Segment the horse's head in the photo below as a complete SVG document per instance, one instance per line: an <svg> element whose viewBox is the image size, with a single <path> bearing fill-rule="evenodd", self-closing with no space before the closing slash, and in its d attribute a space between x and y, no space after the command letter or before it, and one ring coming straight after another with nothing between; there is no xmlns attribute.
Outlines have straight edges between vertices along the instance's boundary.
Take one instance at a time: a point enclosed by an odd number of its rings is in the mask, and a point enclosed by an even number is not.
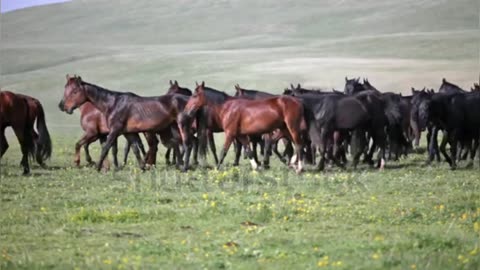
<svg viewBox="0 0 480 270"><path fill-rule="evenodd" d="M81 77L74 75L75 76L66 75L67 82L66 83L63 97L59 104L60 110L69 113L67 114L72 114L74 110L80 106L87 101L87 97L83 86Z"/></svg>
<svg viewBox="0 0 480 270"><path fill-rule="evenodd" d="M345 82L344 93L347 95L352 95L363 90L363 85L359 82L361 78L357 78L349 79L346 77L345 78Z"/></svg>
<svg viewBox="0 0 480 270"><path fill-rule="evenodd" d="M236 84L235 87L235 89L236 91L234 96L237 97L243 96L244 94L244 89L243 89L238 85L240 84Z"/></svg>
<svg viewBox="0 0 480 270"><path fill-rule="evenodd" d="M172 82L172 80L169 81L170 85L170 86L167 92L167 94L174 94L178 92L179 90L179 86L177 81Z"/></svg>
<svg viewBox="0 0 480 270"><path fill-rule="evenodd" d="M191 96L192 94L191 90L187 88L183 87L180 87L177 81L175 80L173 83L170 79L170 86L167 92L167 95L180 94L180 95Z"/></svg>
<svg viewBox="0 0 480 270"><path fill-rule="evenodd" d="M185 107L184 112L189 116L191 116L198 110L202 107L206 105L206 98L204 90L205 84L203 81L201 84L196 83L196 86L195 90L193 94L189 99Z"/></svg>

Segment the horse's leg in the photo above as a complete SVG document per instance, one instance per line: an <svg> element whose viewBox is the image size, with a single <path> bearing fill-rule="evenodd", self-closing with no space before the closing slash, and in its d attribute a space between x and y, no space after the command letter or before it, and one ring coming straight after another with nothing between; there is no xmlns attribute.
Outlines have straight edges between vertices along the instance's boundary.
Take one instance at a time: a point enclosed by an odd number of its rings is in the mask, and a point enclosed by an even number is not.
<svg viewBox="0 0 480 270"><path fill-rule="evenodd" d="M256 141L256 137L255 140L251 141L251 148L252 154L254 159L257 164L262 164L259 161L258 157L257 148L258 144L259 144L257 140Z"/></svg>
<svg viewBox="0 0 480 270"><path fill-rule="evenodd" d="M220 159L217 165L217 169L220 169L221 165L222 165L228 151L230 146L232 143L234 138L229 132L225 132L225 142L223 148L221 152Z"/></svg>
<svg viewBox="0 0 480 270"><path fill-rule="evenodd" d="M452 161L447 152L446 151L446 146L448 142L448 136L450 135L449 132L445 131L444 130L442 136L443 134L442 140L440 146L440 151L443 155L445 158L445 159L450 166L452 165Z"/></svg>
<svg viewBox="0 0 480 270"><path fill-rule="evenodd" d="M379 146L379 151L377 155L377 165L376 165L380 170L384 170L385 160L385 152L386 146L385 139L386 135L384 130L383 127L378 127L374 132L375 136L374 139L374 143Z"/></svg>
<svg viewBox="0 0 480 270"><path fill-rule="evenodd" d="M458 131L456 130L452 130L449 135L448 140L450 145L451 159L451 169L454 170L455 170L457 166L456 161L457 154L458 136Z"/></svg>
<svg viewBox="0 0 480 270"><path fill-rule="evenodd" d="M115 142L115 141L120 133L120 128L115 128L115 126L111 128L110 132L107 137L105 144L103 145L101 153L100 158L97 164L97 171L101 171L103 163L107 156L110 149Z"/></svg>
<svg viewBox="0 0 480 270"><path fill-rule="evenodd" d="M220 163L216 152L216 146L215 144L213 132L209 131L208 132L208 143L210 147L212 153L216 164Z"/></svg>
<svg viewBox="0 0 480 270"><path fill-rule="evenodd" d="M118 139L119 138L115 139L113 144L112 145L112 153L114 165L116 169L119 169L118 154Z"/></svg>
<svg viewBox="0 0 480 270"><path fill-rule="evenodd" d="M29 150L28 145L31 143L33 148L34 143L33 138L30 138L32 142L28 143L29 138L27 134L25 134L29 131L22 129L28 128L24 126L20 127L12 125L12 127L20 145L22 154L21 164L23 167L23 174L26 175L30 173L29 160L28 156L29 152Z"/></svg>
<svg viewBox="0 0 480 270"><path fill-rule="evenodd" d="M473 167L474 163L474 161L477 149L479 147L480 143L479 139L479 135L478 131L476 132L474 132L473 137L474 138L470 148L469 150L470 154L470 161L467 165L467 168Z"/></svg>
<svg viewBox="0 0 480 270"><path fill-rule="evenodd" d="M0 158L3 157L3 156L9 147L9 145L6 138L4 133L5 129L6 128L2 128L1 130L0 128Z"/></svg>
<svg viewBox="0 0 480 270"><path fill-rule="evenodd" d="M123 166L124 168L127 164L129 152L131 147L137 147L135 143L133 143L128 139L127 135L124 135L126 139L126 144L124 150Z"/></svg>
<svg viewBox="0 0 480 270"><path fill-rule="evenodd" d="M364 152L365 148L367 148L368 147L365 136L363 136L364 132L365 131L359 130L354 130L351 135L350 141L351 148L350 150L353 156L353 160L352 164L354 169L356 169L359 162L361 156Z"/></svg>
<svg viewBox="0 0 480 270"><path fill-rule="evenodd" d="M345 163L347 162L341 163L340 158L344 155L344 151L342 146L343 144L343 139L340 132L334 132L328 137L333 137L333 154L331 154L332 159L335 164L341 168L345 168Z"/></svg>
<svg viewBox="0 0 480 270"><path fill-rule="evenodd" d="M243 146L252 166L252 169L255 170L258 168L258 163L255 158L255 156L252 150L250 145L250 141L248 136L242 135L243 136L238 136L237 139Z"/></svg>
<svg viewBox="0 0 480 270"><path fill-rule="evenodd" d="M434 127L429 127L427 133L427 139L428 145L427 147L429 155L428 153L427 165L428 164L430 164L433 160L437 154L436 151L437 148L436 143L437 145L438 128Z"/></svg>
<svg viewBox="0 0 480 270"><path fill-rule="evenodd" d="M263 152L263 168L265 169L269 169L270 167L269 162L271 149L272 143L271 135L269 134L265 134L265 136L263 136L263 142L261 145L261 149Z"/></svg>
<svg viewBox="0 0 480 270"><path fill-rule="evenodd" d="M286 163L288 163L289 162L291 157L292 157L294 153L294 149L292 143L290 139L286 139L285 137L284 141L285 145L285 149L282 156L283 156L284 159L286 156Z"/></svg>
<svg viewBox="0 0 480 270"><path fill-rule="evenodd" d="M165 161L167 166L170 166L171 165L170 156L172 148L171 147L167 147L167 149L165 153Z"/></svg>
<svg viewBox="0 0 480 270"><path fill-rule="evenodd" d="M129 145L133 145L133 146L132 150L137 160L139 166L143 171L145 168L145 163L141 155L141 147L138 147L138 141L140 138L138 134L124 134L125 138L126 138Z"/></svg>
<svg viewBox="0 0 480 270"><path fill-rule="evenodd" d="M145 156L145 162L147 166L154 166L156 163L156 157L158 149L158 144L159 142L156 136L156 133L152 132L146 132L145 135L149 148Z"/></svg>
<svg viewBox="0 0 480 270"><path fill-rule="evenodd" d="M83 146L86 158L86 161L88 165L94 165L95 163L93 161L89 151L89 147L91 143L89 142L88 142Z"/></svg>
<svg viewBox="0 0 480 270"><path fill-rule="evenodd" d="M241 155L242 146L240 142L237 140L235 140L234 143L235 156L233 166L239 166L239 162Z"/></svg>
<svg viewBox="0 0 480 270"><path fill-rule="evenodd" d="M85 133L76 144L75 146L75 150L74 163L77 167L80 165L80 161L81 157L80 158L80 153L82 146L86 146L85 150L87 163L91 163L92 161L91 157L88 150L88 145L98 139L98 136L95 134Z"/></svg>
<svg viewBox="0 0 480 270"><path fill-rule="evenodd" d="M471 152L471 150L473 146L473 140L467 140L467 141L462 143L462 150L464 151L459 152L461 155L460 159L462 160L466 160ZM463 153L463 154L460 153L464 152Z"/></svg>
<svg viewBox="0 0 480 270"><path fill-rule="evenodd" d="M325 166L326 155L327 149L327 127L323 127L325 128L320 128L319 141L318 147L319 146L320 159L316 168L319 171L323 171Z"/></svg>
<svg viewBox="0 0 480 270"><path fill-rule="evenodd" d="M296 173L301 173L303 170L303 155L302 151L303 145L301 136L300 131L300 121L297 120L299 119L287 119L285 122L289 133L295 146L297 164Z"/></svg>

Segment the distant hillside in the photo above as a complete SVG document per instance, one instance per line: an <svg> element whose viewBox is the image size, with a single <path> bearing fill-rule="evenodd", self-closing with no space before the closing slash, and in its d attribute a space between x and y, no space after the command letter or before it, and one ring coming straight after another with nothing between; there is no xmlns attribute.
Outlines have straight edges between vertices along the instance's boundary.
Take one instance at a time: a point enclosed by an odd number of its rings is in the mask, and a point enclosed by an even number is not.
<svg viewBox="0 0 480 270"><path fill-rule="evenodd" d="M255 1L251 0L226 1L216 0L144 1L124 0L110 1L96 0L76 1L21 10L1 15L1 77L0 86L37 96L49 106L48 117L59 126L71 125L73 117L57 113L55 104L62 97L65 73L78 73L87 80L118 90L131 90L148 95L164 93L169 78L191 87L196 80L205 80L209 85L230 91L235 82L250 88L256 88L279 92L291 82L298 82L313 86L342 88L344 76L367 76L378 88L395 91L406 91L411 87L437 87L444 76L466 88L479 78L479 2L475 0L409 0L405 1L383 0L280 1L276 0Z"/></svg>

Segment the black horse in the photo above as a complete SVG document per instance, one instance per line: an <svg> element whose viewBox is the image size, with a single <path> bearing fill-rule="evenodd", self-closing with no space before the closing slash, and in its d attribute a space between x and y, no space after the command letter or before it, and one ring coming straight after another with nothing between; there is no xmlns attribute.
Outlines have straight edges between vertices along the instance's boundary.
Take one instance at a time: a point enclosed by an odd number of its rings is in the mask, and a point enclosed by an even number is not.
<svg viewBox="0 0 480 270"><path fill-rule="evenodd" d="M467 93L469 92L459 87L459 86L449 82L444 78L442 79L442 83L440 87L438 92L441 93L449 94L462 93Z"/></svg>
<svg viewBox="0 0 480 270"><path fill-rule="evenodd" d="M479 143L480 118L477 116L480 115L480 93L441 93L433 94L429 100L424 101L423 106L423 117L434 125L433 131L431 135L429 148L431 152L436 147L431 144L436 144L436 137L439 129L443 131L443 138L440 146L440 150L453 171L457 166L456 162L457 156L458 144L463 142L465 147L469 150L471 161L468 166L472 166ZM450 156L446 151L446 146L447 142L450 146ZM434 154L430 152L430 157Z"/></svg>

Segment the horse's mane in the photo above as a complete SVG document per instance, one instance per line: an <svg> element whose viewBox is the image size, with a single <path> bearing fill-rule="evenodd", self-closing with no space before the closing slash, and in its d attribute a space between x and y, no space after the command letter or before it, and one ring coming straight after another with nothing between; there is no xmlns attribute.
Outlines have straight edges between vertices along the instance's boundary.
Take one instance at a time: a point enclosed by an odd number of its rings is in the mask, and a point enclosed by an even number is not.
<svg viewBox="0 0 480 270"><path fill-rule="evenodd" d="M95 89L95 91L91 92L95 97L101 99L106 99L108 95L109 96L120 96L125 95L135 97L140 97L140 96L132 92L123 92L110 90L106 88L87 82L83 81L80 83L84 86L88 86L91 88Z"/></svg>

